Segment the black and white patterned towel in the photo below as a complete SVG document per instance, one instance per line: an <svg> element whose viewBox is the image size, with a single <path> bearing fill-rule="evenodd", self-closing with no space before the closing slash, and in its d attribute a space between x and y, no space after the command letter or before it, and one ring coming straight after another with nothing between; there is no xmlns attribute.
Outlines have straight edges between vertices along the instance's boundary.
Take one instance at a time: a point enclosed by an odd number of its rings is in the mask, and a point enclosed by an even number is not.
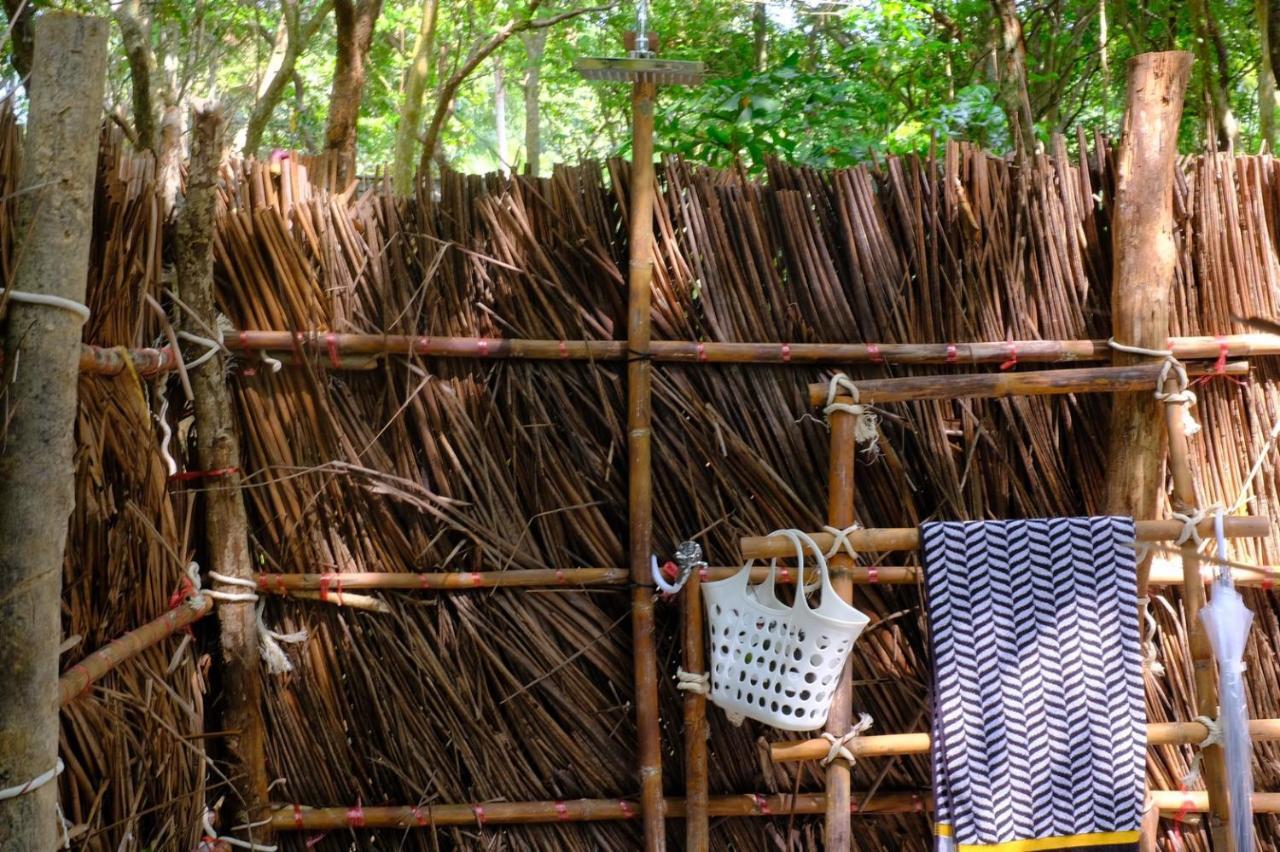
<svg viewBox="0 0 1280 852"><path fill-rule="evenodd" d="M928 618L934 662L933 774L939 849L1136 849L1143 804L1146 733L1132 518L1099 517L985 522L931 522L921 527Z"/></svg>

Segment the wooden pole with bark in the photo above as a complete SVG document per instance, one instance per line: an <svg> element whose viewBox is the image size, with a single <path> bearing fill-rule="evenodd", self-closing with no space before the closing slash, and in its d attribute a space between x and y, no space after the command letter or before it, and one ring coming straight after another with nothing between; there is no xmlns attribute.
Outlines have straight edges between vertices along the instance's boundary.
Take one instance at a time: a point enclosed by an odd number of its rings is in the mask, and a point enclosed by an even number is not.
<svg viewBox="0 0 1280 852"><path fill-rule="evenodd" d="M216 608L220 632L224 740L231 763L230 773L237 796L229 800L230 814L224 825L253 824L267 817L269 804L265 763L265 740L255 607L253 602L222 602ZM247 520L240 487L240 455L222 353L190 373L194 399L197 461L203 471L219 471L219 476L207 478L204 496L208 568L233 578L252 579L254 572L248 547ZM207 335L203 329L216 327L213 273L213 244L218 173L222 149L223 115L216 106L196 110L192 125L192 145L186 196L178 219L175 257L180 295L195 316L189 319L190 332ZM218 582L214 589L235 594L244 589ZM253 839L261 843L264 832L258 828Z"/></svg>
<svg viewBox="0 0 1280 852"><path fill-rule="evenodd" d="M1112 318L1114 339L1122 344L1156 350L1165 350L1169 327L1171 288L1176 261L1172 197L1178 130L1193 58L1186 52L1142 53L1129 62L1127 98L1117 162L1112 241L1113 263ZM1151 391L1115 394L1110 423L1106 512L1146 519L1155 516L1163 486L1166 431L1162 427L1160 406ZM1151 559L1148 555L1138 566L1138 598L1147 598ZM1151 359L1116 351L1112 359L1116 365L1134 364ZM1141 841L1143 850L1155 850L1156 836L1144 830ZM1144 612L1138 613L1138 630L1143 630Z"/></svg>
<svg viewBox="0 0 1280 852"><path fill-rule="evenodd" d="M57 783L48 775L58 762L58 690L63 558L69 517L74 505L73 454L79 372L77 349L87 312L73 309L85 301L98 147L98 126L105 79L108 25L101 19L51 11L36 19L28 128L18 192L20 200L12 291L0 293L0 313L7 311L3 328L3 385L0 389L0 628L0 646L5 649L4 682L0 692L0 788L20 786L45 778L28 792L0 802L0 848L18 850L58 849ZM42 304L29 301L32 297L63 301Z"/></svg>

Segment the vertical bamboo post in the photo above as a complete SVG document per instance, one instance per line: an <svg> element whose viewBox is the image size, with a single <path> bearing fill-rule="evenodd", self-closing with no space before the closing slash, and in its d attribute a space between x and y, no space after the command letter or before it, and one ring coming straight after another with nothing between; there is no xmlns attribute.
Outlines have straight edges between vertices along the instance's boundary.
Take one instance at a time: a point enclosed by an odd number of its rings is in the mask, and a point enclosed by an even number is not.
<svg viewBox="0 0 1280 852"><path fill-rule="evenodd" d="M1168 337L1170 292L1176 260L1173 226L1172 193L1178 131L1192 57L1186 52L1140 53L1128 65L1127 100L1116 164L1116 185L1112 224L1113 256L1112 335L1119 343L1151 349L1164 349ZM1163 481L1165 431L1159 428L1160 408L1150 391L1115 395L1110 421L1106 512L1141 518L1155 517ZM1147 598L1150 557L1138 564L1138 598ZM1154 852L1156 837L1145 822L1140 841L1144 852ZM1118 365L1142 361L1142 357L1116 352L1112 361ZM1144 630L1141 612L1137 629Z"/></svg>
<svg viewBox="0 0 1280 852"><path fill-rule="evenodd" d="M690 852L706 852L709 848L708 778L706 696L694 691L685 691L684 696L684 735L686 783L686 849ZM683 588L683 662L685 670L692 673L702 673L706 671L703 637L703 618L699 572L695 567Z"/></svg>
<svg viewBox="0 0 1280 852"><path fill-rule="evenodd" d="M206 542L210 569L235 578L252 579L254 574L248 547L247 521L238 472L241 461L222 354L218 354L190 374L193 391L198 463L203 470L229 473L204 479ZM229 803L232 818L227 824L255 824L268 816L269 802L265 764L265 740L255 607L252 602L221 602L217 608L222 656L223 719L236 799ZM197 109L192 126L192 144L186 194L177 223L176 271L180 294L197 318L191 319L193 334L207 334L200 329L216 327L213 273L213 246L218 171L222 152L223 116L217 107ZM225 584L214 584L219 591L243 593L244 589ZM254 841L262 842L266 829L253 830Z"/></svg>
<svg viewBox="0 0 1280 852"><path fill-rule="evenodd" d="M1185 625L1193 668L1197 714L1217 718L1219 701L1212 645L1199 614L1206 601L1198 549L1192 540L1181 547L1184 581L1182 592ZM1229 795L1222 747L1215 745L1202 749L1201 772L1205 782L1209 803L1209 827L1214 849L1218 852L1233 852L1234 838L1229 830ZM1172 502L1175 510L1190 513L1196 511L1198 500L1190 466L1187 439L1183 423L1183 407L1168 403L1165 415L1168 435L1170 472L1173 482ZM1177 383L1170 380L1165 389L1169 392L1178 391Z"/></svg>
<svg viewBox="0 0 1280 852"><path fill-rule="evenodd" d="M16 260L12 283L15 293L0 295L0 304L7 304L2 361L7 371L0 379L0 600L0 647L5 648L4 679L0 694L0 789L46 779L26 793L0 803L0 849L43 850L57 848L56 781L48 776L58 761L58 692L62 573L68 518L74 506L73 431L76 416L79 346L84 317L66 307L18 301L15 292L66 300L69 307L85 301L101 104L107 57L107 24L103 19L46 11L36 19L28 130L22 154Z"/></svg>
<svg viewBox="0 0 1280 852"><path fill-rule="evenodd" d="M655 83L641 79L634 83L632 98L633 125L629 254L628 353L629 507L629 560L632 583L632 624L639 767L646 851L659 852L665 848L665 811L663 798L656 653L654 639L653 584L648 563L652 549L651 386L650 352L653 215L655 184L653 146Z"/></svg>
<svg viewBox="0 0 1280 852"><path fill-rule="evenodd" d="M830 435L828 486L828 524L843 530L855 522L855 490L854 471L856 455L855 432L855 415L844 411L834 411L829 415ZM826 779L825 848L833 850L851 849L851 767L845 760L837 759L828 765ZM839 738L850 730L852 718L852 691L851 664L847 661L836 686L825 730ZM840 552L830 559L833 588L842 600L852 603L853 579L847 569L852 567L854 560L846 553ZM802 579L798 579L797 594L803 594Z"/></svg>

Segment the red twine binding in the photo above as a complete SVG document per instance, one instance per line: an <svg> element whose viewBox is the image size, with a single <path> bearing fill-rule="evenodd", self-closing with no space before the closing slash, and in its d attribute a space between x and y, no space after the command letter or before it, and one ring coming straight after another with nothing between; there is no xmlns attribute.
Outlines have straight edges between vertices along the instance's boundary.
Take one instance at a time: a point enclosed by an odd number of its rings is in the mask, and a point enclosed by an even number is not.
<svg viewBox="0 0 1280 852"><path fill-rule="evenodd" d="M327 349L331 365L336 369L340 368L341 363L338 351L336 335L333 333L326 333L326 340Z"/></svg>
<svg viewBox="0 0 1280 852"><path fill-rule="evenodd" d="M489 353L489 344L488 340L483 338L478 340L477 347L482 357L488 357Z"/></svg>
<svg viewBox="0 0 1280 852"><path fill-rule="evenodd" d="M1274 586L1274 580L1275 566L1266 566L1261 585L1262 591L1271 591Z"/></svg>
<svg viewBox="0 0 1280 852"><path fill-rule="evenodd" d="M566 577L563 569L557 567L556 572L556 577L557 583L562 585L566 583Z"/></svg>
<svg viewBox="0 0 1280 852"><path fill-rule="evenodd" d="M1173 820L1174 824L1173 831L1179 848L1181 848L1182 842L1182 826L1194 805L1193 802L1188 795L1184 800L1181 807L1175 814ZM1185 785L1180 788L1184 795L1187 791Z"/></svg>
<svg viewBox="0 0 1280 852"><path fill-rule="evenodd" d="M1010 370L1017 366L1018 360L1018 356L1016 344L1011 339L1005 344L1010 356L1008 360L1000 364L999 369L1003 371Z"/></svg>
<svg viewBox="0 0 1280 852"><path fill-rule="evenodd" d="M346 816L348 826L352 828L361 828L365 826L365 817L362 806L359 799L356 805L348 810Z"/></svg>
<svg viewBox="0 0 1280 852"><path fill-rule="evenodd" d="M293 820L296 829L301 830L304 828L301 806L295 803L292 807L293 811Z"/></svg>
<svg viewBox="0 0 1280 852"><path fill-rule="evenodd" d="M423 817L420 807L414 806L411 812L418 827L425 827L428 825L428 821Z"/></svg>
<svg viewBox="0 0 1280 852"><path fill-rule="evenodd" d="M867 343L866 346L868 356L873 364L881 364L885 363L885 359L883 357L877 344L875 343Z"/></svg>
<svg viewBox="0 0 1280 852"><path fill-rule="evenodd" d="M782 359L784 363L789 363L791 358L791 348L790 344L784 343L781 348Z"/></svg>
<svg viewBox="0 0 1280 852"><path fill-rule="evenodd" d="M697 354L699 362L706 362L707 358L705 350L705 344L702 342L698 342L696 346Z"/></svg>
<svg viewBox="0 0 1280 852"><path fill-rule="evenodd" d="M947 344L946 357L946 362L949 364L953 364L957 362L958 358L958 351L955 344Z"/></svg>
<svg viewBox="0 0 1280 852"><path fill-rule="evenodd" d="M780 567L781 580L785 584L790 582L790 578L789 569L785 566Z"/></svg>
<svg viewBox="0 0 1280 852"><path fill-rule="evenodd" d="M1229 343L1221 336L1216 336L1215 339L1218 345L1219 353L1213 367L1213 371L1193 381L1191 385L1201 385L1219 377L1225 378L1241 386L1247 384L1238 378L1227 375L1227 360L1229 352ZM1173 345L1170 343L1171 350Z"/></svg>
<svg viewBox="0 0 1280 852"><path fill-rule="evenodd" d="M340 577L333 574L325 573L320 576L319 587L319 597L322 602L328 602L329 598L329 589L331 583L335 588L335 601L338 606L342 606L342 582Z"/></svg>
<svg viewBox="0 0 1280 852"><path fill-rule="evenodd" d="M770 809L764 796L758 793L751 794L756 806L760 813L767 816L771 814Z"/></svg>
<svg viewBox="0 0 1280 852"><path fill-rule="evenodd" d="M484 809L482 805L477 804L472 807L473 812L475 816L478 827L482 828L484 827L485 819Z"/></svg>
<svg viewBox="0 0 1280 852"><path fill-rule="evenodd" d="M878 567L873 565L868 567L868 582L871 584L878 584L879 580Z"/></svg>
<svg viewBox="0 0 1280 852"><path fill-rule="evenodd" d="M635 815L634 810L629 802L625 800L619 800L619 807L624 819L632 819Z"/></svg>
<svg viewBox="0 0 1280 852"><path fill-rule="evenodd" d="M701 565L698 570L699 578L700 582L707 582L709 577L708 573L708 569L706 565Z"/></svg>
<svg viewBox="0 0 1280 852"><path fill-rule="evenodd" d="M418 346L418 353L424 355L429 354L430 346L430 337L419 337Z"/></svg>
<svg viewBox="0 0 1280 852"><path fill-rule="evenodd" d="M184 482L197 480L207 478L211 479L231 476L240 472L238 467L229 467L226 468L203 471L195 470L181 471L170 476L169 482Z"/></svg>
<svg viewBox="0 0 1280 852"><path fill-rule="evenodd" d="M481 573L477 572L470 572L470 581L473 587L480 587L484 586L484 579Z"/></svg>
<svg viewBox="0 0 1280 852"><path fill-rule="evenodd" d="M670 580L674 580L678 575L678 566L672 561L667 561L662 567L662 572L665 577Z"/></svg>
<svg viewBox="0 0 1280 852"><path fill-rule="evenodd" d="M557 800L554 804L554 808L558 816L561 821L568 821L569 817L567 809L563 801Z"/></svg>
<svg viewBox="0 0 1280 852"><path fill-rule="evenodd" d="M565 341L561 340L558 344L558 349L561 359L568 359L569 357L567 346Z"/></svg>

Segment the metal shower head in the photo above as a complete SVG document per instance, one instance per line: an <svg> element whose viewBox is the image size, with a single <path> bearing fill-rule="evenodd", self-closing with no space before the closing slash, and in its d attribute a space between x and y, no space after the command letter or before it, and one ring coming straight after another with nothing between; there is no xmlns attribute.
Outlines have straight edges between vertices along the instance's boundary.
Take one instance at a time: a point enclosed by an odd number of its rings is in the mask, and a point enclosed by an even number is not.
<svg viewBox="0 0 1280 852"><path fill-rule="evenodd" d="M613 58L592 57L578 60L575 64L576 70L589 80L616 82L650 82L661 85L698 85L704 77L704 63L696 61L666 60L651 58L635 58L631 57Z"/></svg>

